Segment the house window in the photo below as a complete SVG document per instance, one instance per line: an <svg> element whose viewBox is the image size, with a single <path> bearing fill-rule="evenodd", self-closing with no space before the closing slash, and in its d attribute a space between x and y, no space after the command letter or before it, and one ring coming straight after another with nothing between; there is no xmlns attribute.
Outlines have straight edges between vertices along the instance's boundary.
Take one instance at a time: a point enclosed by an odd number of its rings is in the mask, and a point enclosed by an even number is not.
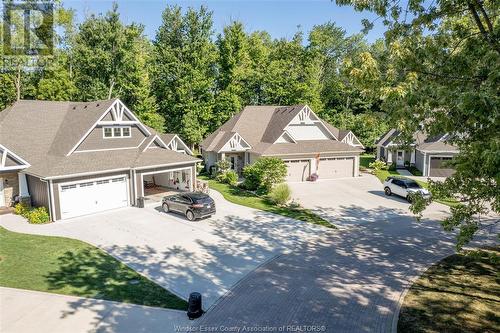
<svg viewBox="0 0 500 333"><path fill-rule="evenodd" d="M108 127L105 127L104 130L104 137L107 138L113 137L112 136L112 128Z"/></svg>
<svg viewBox="0 0 500 333"><path fill-rule="evenodd" d="M125 137L130 137L130 127L123 127L122 130L122 136Z"/></svg>
<svg viewBox="0 0 500 333"><path fill-rule="evenodd" d="M127 137L131 137L131 128L129 127L103 127L103 137L106 138L116 138Z"/></svg>

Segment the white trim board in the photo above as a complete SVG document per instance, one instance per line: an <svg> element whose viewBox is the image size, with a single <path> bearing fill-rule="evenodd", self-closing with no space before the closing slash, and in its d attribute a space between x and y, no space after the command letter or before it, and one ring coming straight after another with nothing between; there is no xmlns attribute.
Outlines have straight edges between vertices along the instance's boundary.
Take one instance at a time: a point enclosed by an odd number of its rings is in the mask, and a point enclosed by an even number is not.
<svg viewBox="0 0 500 333"><path fill-rule="evenodd" d="M67 156L71 155L78 147L88 136L91 132L102 120L111 110L115 110L114 108L116 104L120 104L122 112L126 111L128 116L135 120L138 126L150 137L151 133L144 124L142 124L139 120L125 105L125 104L118 99L116 99L104 112L82 137L77 143L66 155Z"/></svg>

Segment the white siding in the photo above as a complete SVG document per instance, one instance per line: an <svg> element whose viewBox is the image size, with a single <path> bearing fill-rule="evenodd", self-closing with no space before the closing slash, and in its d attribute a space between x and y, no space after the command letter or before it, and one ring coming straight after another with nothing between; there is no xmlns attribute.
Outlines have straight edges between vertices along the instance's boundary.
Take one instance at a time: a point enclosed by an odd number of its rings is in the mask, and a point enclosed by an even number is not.
<svg viewBox="0 0 500 333"><path fill-rule="evenodd" d="M289 125L286 129L297 141L304 140L317 140L328 139L328 136L325 130L320 127L317 123L308 125L307 124L299 125Z"/></svg>

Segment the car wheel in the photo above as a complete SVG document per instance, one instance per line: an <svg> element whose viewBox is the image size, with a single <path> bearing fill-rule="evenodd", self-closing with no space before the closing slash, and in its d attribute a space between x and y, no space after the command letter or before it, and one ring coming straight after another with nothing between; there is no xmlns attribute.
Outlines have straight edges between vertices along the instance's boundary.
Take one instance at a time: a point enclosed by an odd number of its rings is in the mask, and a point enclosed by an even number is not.
<svg viewBox="0 0 500 333"><path fill-rule="evenodd" d="M169 207L167 203L163 203L162 208L165 213L168 213L169 211Z"/></svg>
<svg viewBox="0 0 500 333"><path fill-rule="evenodd" d="M193 221L195 218L194 213L192 211L188 210L186 213L186 217L189 221Z"/></svg>
<svg viewBox="0 0 500 333"><path fill-rule="evenodd" d="M392 193L390 188L389 187L385 187L384 191L385 195L390 196L391 196Z"/></svg>

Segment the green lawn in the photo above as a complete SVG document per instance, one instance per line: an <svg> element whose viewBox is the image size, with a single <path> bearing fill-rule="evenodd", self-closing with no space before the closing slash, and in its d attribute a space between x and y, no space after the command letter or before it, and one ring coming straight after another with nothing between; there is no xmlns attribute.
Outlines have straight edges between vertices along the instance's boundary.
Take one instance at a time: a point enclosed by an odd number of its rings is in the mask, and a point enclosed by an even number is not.
<svg viewBox="0 0 500 333"><path fill-rule="evenodd" d="M398 324L398 332L500 332L500 291L499 262L500 248L478 251L473 255L456 254L446 258L428 269L412 286L405 298L400 314Z"/></svg>
<svg viewBox="0 0 500 333"><path fill-rule="evenodd" d="M0 227L0 286L40 291L123 302L151 306L185 310L188 306L186 302L129 268L101 250L84 242L60 237L53 237L23 234L12 232Z"/></svg>
<svg viewBox="0 0 500 333"><path fill-rule="evenodd" d="M233 203L270 212L288 217L307 222L331 228L335 228L335 226L326 220L315 214L311 210L302 208L294 209L283 207L279 207L268 202L265 198L256 195L248 191L243 190L237 187L221 183L203 176L199 176L200 179L208 180L210 188L219 192L223 195L225 199Z"/></svg>
<svg viewBox="0 0 500 333"><path fill-rule="evenodd" d="M363 154L361 155L360 156L360 169L365 169L369 168L369 164L375 161L375 155L371 154Z"/></svg>

